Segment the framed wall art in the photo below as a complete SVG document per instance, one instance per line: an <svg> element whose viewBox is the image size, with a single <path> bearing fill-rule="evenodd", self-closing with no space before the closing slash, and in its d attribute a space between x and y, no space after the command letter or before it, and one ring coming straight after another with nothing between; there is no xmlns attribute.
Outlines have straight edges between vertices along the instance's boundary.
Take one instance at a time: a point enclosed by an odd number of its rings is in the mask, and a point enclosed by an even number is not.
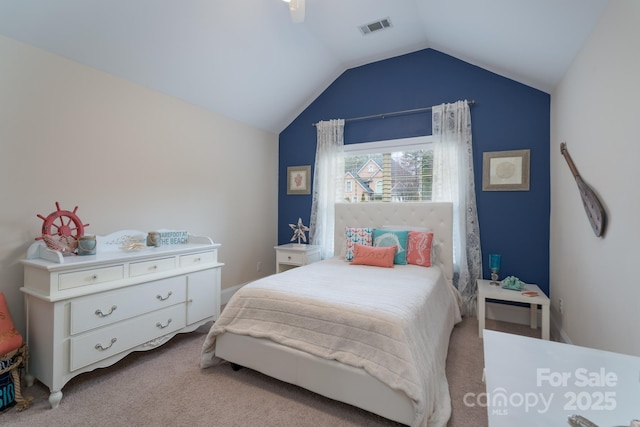
<svg viewBox="0 0 640 427"><path fill-rule="evenodd" d="M310 172L311 166L307 165L305 166L293 166L287 167L287 195L306 195L310 194Z"/></svg>
<svg viewBox="0 0 640 427"><path fill-rule="evenodd" d="M502 151L494 152L483 152L483 178L482 187L483 191L529 191L530 187L530 149L523 150Z"/></svg>

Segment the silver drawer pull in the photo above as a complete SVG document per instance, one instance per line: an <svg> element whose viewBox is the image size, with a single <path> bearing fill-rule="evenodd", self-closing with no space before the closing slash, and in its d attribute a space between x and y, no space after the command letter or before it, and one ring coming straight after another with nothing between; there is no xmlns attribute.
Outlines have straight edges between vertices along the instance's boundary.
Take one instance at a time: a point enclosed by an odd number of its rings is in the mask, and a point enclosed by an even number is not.
<svg viewBox="0 0 640 427"><path fill-rule="evenodd" d="M163 329L169 326L169 324L173 321L171 320L173 319L169 318L166 324L167 325L162 325L160 322L156 323L156 327Z"/></svg>
<svg viewBox="0 0 640 427"><path fill-rule="evenodd" d="M117 309L117 305L113 305L108 313L104 313L99 309L98 308L95 312L95 314L102 318L110 315Z"/></svg>
<svg viewBox="0 0 640 427"><path fill-rule="evenodd" d="M117 340L116 338L112 338L109 345L107 347L103 347L101 344L97 344L95 345L95 349L102 351L108 350L108 349L112 347L112 346Z"/></svg>
<svg viewBox="0 0 640 427"><path fill-rule="evenodd" d="M164 301L168 299L172 294L172 293L173 292L169 291L166 297L162 297L161 295L157 295L156 298L161 301Z"/></svg>
<svg viewBox="0 0 640 427"><path fill-rule="evenodd" d="M151 268L153 270L155 270L159 267L157 265L153 265Z"/></svg>
<svg viewBox="0 0 640 427"><path fill-rule="evenodd" d="M98 279L98 275L96 274L92 274L91 276L91 280L95 281L96 280Z"/></svg>

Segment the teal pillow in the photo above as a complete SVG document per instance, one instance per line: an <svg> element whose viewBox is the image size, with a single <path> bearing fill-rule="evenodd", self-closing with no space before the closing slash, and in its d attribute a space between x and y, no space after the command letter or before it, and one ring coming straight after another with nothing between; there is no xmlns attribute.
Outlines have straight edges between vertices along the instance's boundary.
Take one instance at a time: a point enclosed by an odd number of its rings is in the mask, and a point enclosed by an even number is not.
<svg viewBox="0 0 640 427"><path fill-rule="evenodd" d="M397 250L394 259L394 264L403 265L407 265L406 252L408 237L408 230L388 230L375 228L373 231L373 246L384 247L393 246L397 246Z"/></svg>

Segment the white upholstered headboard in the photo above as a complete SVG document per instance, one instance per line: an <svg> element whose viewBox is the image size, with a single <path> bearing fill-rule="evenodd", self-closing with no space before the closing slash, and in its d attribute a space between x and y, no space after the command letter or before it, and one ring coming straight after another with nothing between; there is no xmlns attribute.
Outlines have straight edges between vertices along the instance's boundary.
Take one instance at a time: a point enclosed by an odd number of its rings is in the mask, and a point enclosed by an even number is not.
<svg viewBox="0 0 640 427"><path fill-rule="evenodd" d="M440 243L442 251L440 255L446 277L451 284L453 276L453 208L452 203L444 202L410 202L400 203L378 202L368 202L364 203L336 203L335 210L334 254L339 256L345 244L345 227L379 227L385 225L396 225L420 227L424 227L434 232L434 239Z"/></svg>

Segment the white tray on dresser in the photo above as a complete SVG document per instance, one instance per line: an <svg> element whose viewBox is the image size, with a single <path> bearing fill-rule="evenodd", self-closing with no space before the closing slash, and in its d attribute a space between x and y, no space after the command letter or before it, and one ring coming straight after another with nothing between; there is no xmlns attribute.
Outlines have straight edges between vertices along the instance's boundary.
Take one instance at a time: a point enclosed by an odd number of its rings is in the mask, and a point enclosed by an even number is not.
<svg viewBox="0 0 640 427"><path fill-rule="evenodd" d="M27 325L26 338L30 356L27 377L28 385L35 378L50 388L49 402L52 408L58 407L62 398L61 388L73 377L100 367L110 366L132 352L152 349L163 344L178 333L189 332L218 317L220 308L220 279L222 263L218 262L217 250L220 246L207 237L189 235L186 243L156 247L143 247L138 250L124 250L122 242L134 238L144 238L146 233L134 230L124 230L105 236L97 236L97 253L93 255L65 255L49 249L41 240L31 245L24 260L24 286L20 289L24 293Z"/></svg>

